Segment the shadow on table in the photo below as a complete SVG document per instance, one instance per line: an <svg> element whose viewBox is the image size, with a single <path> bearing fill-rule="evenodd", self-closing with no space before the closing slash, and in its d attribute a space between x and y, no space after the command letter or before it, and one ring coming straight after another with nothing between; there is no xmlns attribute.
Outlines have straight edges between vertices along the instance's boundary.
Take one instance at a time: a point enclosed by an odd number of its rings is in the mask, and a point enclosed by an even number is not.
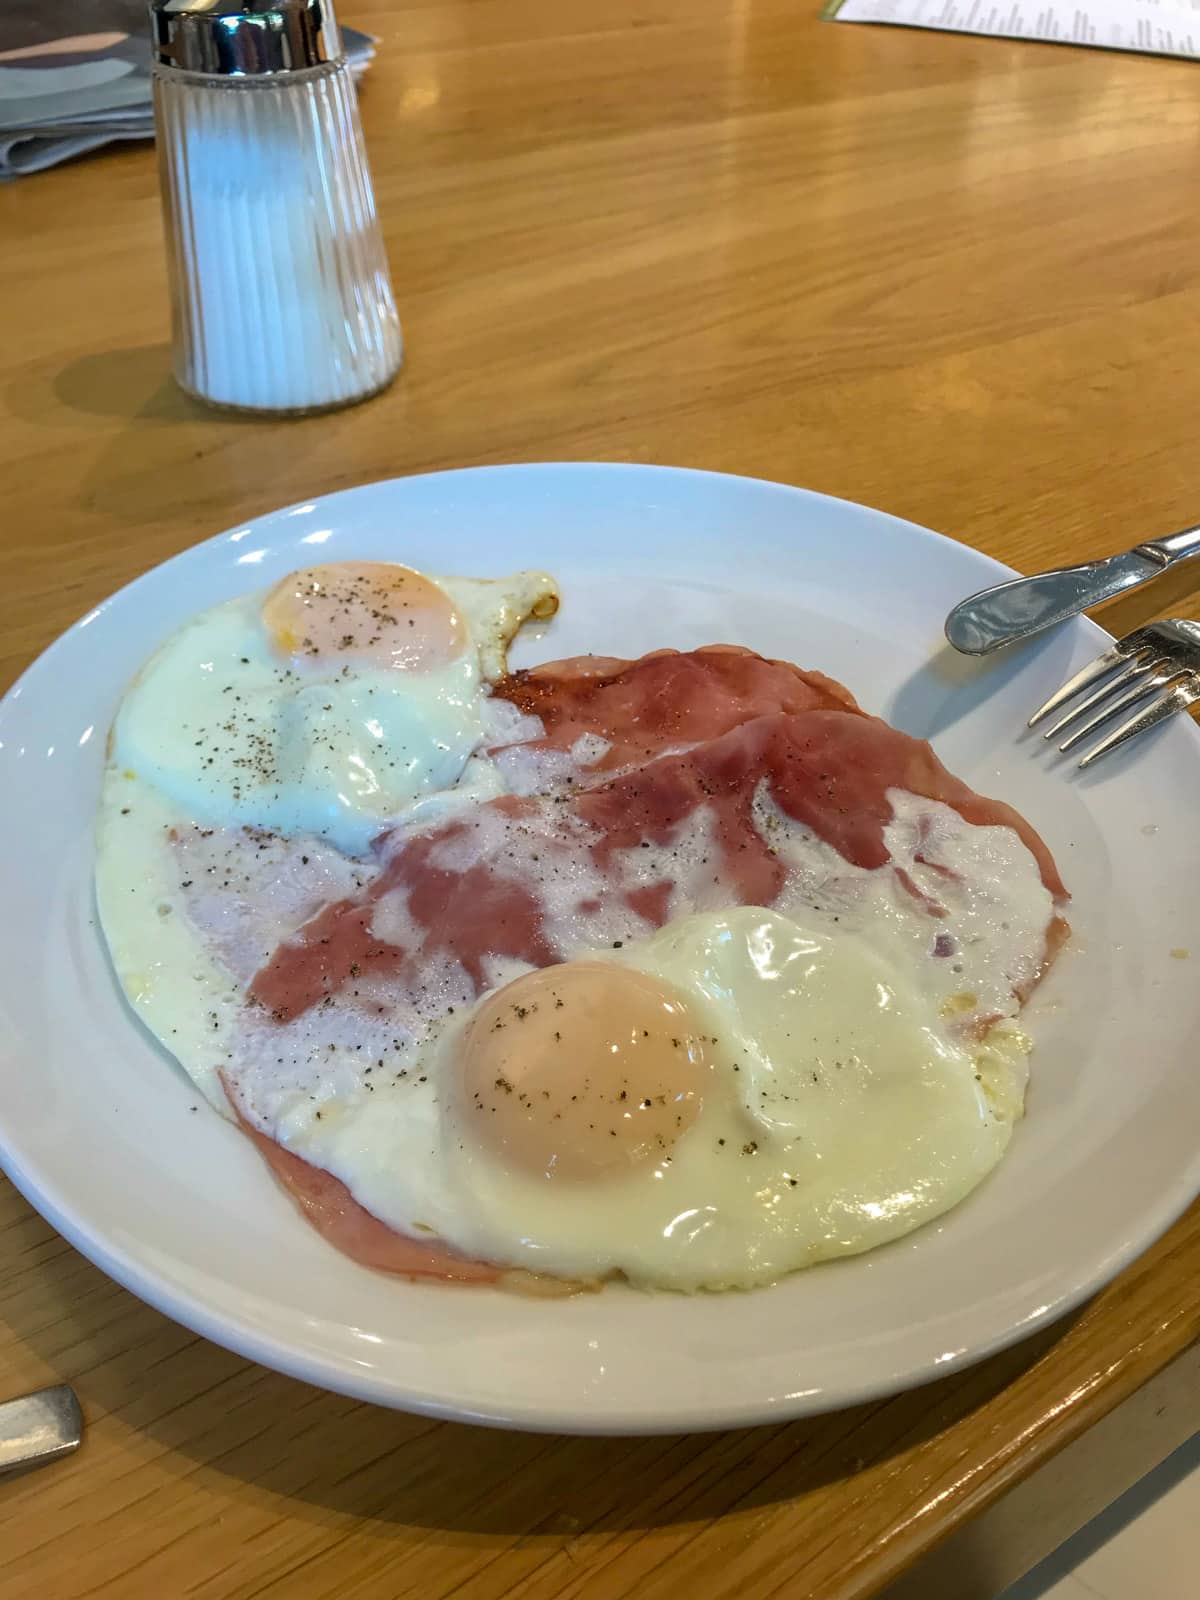
<svg viewBox="0 0 1200 1600"><path fill-rule="evenodd" d="M296 1514L323 1521L328 1513L462 1535L548 1536L559 1543L588 1532L698 1523L811 1494L870 1467L885 1467L863 1494L878 1492L886 1475L888 1504L901 1519L923 1505L929 1480L919 1468L897 1484L898 1459L962 1420L1037 1362L1070 1325L1063 1322L981 1365L893 1399L794 1423L717 1433L636 1438L579 1438L500 1431L406 1415L345 1399L263 1369L185 1331L126 1294L65 1246L54 1260L43 1260L37 1304L19 1296L3 1313L18 1338L64 1381L74 1382L90 1423L105 1416L170 1452L154 1458L153 1470L185 1477L211 1495L278 1508L279 1497L288 1497ZM954 1466L943 1460L939 1482L943 1489ZM86 1470L86 1439L79 1470Z"/></svg>
<svg viewBox="0 0 1200 1600"><path fill-rule="evenodd" d="M45 470L53 471L57 452L63 453L65 470L78 480L77 508L94 528L97 518L123 538L146 519L147 511L157 521L165 507L196 501L212 473L211 453L221 445L222 433L213 423L228 419L185 394L172 379L171 349L165 342L93 352L54 366L47 364L21 372L4 393L10 413L43 432ZM154 559L173 550L150 551Z"/></svg>
<svg viewBox="0 0 1200 1600"><path fill-rule="evenodd" d="M128 547L138 570L179 550L180 523L196 535L215 531L305 494L321 493L398 470L397 440L410 438L410 396L405 382L358 407L286 420L210 407L186 395L172 379L169 345L161 343L90 353L54 366L46 364L24 369L4 392L10 412L41 432L41 470L53 471L57 451L69 456L75 507L89 536L101 531L115 539L118 552ZM479 452L448 449L402 460L406 471L478 462ZM368 408L387 407L388 425L362 429Z"/></svg>
<svg viewBox="0 0 1200 1600"><path fill-rule="evenodd" d="M133 418L169 421L197 418L205 414L204 408L179 388L172 376L170 347L164 343L95 353L73 360L59 370L52 385L58 403L74 412L119 419Z"/></svg>
<svg viewBox="0 0 1200 1600"><path fill-rule="evenodd" d="M5 399L14 414L31 423L73 427L81 416L122 421L145 420L171 422L200 419L212 413L181 391L172 378L170 346L164 343L102 351L78 357L57 368L31 374L27 372L11 385Z"/></svg>

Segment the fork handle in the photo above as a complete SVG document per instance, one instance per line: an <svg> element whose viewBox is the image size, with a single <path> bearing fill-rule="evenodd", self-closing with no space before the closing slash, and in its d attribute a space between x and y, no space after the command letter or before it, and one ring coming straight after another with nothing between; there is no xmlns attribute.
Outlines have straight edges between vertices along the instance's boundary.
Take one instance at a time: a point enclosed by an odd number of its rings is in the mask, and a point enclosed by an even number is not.
<svg viewBox="0 0 1200 1600"><path fill-rule="evenodd" d="M1163 538L1136 545L1135 552L1157 562L1163 570L1200 551L1200 524Z"/></svg>

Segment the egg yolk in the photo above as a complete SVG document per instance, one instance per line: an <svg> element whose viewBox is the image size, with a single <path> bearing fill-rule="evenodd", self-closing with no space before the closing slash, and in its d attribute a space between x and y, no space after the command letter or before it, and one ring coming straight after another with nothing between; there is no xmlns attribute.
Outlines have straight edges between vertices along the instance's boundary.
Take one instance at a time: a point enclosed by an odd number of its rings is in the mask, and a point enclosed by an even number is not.
<svg viewBox="0 0 1200 1600"><path fill-rule="evenodd" d="M569 1180L603 1178L645 1163L663 1161L700 1112L705 1081L712 1068L705 1048L713 1042L701 1035L684 997L645 974L613 964L580 960L526 974L484 998L465 1031L459 1061L466 1128L510 1165L533 1174Z"/></svg>
<svg viewBox="0 0 1200 1600"><path fill-rule="evenodd" d="M262 602L262 620L274 646L282 655L316 663L353 658L377 667L421 670L444 666L462 653L466 630L448 595L432 579L405 567L388 563L330 563L299 570L281 581Z"/></svg>

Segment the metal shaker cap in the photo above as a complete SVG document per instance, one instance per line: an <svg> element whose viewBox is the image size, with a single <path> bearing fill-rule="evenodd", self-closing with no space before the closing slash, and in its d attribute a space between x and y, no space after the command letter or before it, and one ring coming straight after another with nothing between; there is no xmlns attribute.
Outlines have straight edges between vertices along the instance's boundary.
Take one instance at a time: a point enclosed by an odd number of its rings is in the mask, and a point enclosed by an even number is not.
<svg viewBox="0 0 1200 1600"><path fill-rule="evenodd" d="M215 0L150 0L153 57L157 66L210 75L241 77L270 75L309 68L342 59L342 46L331 0Z"/></svg>

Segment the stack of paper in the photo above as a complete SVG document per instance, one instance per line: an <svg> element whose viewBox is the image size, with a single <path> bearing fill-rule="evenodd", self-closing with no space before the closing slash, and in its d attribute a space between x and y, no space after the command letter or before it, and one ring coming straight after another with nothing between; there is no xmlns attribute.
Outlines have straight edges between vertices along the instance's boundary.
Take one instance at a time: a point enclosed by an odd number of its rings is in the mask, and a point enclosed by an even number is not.
<svg viewBox="0 0 1200 1600"><path fill-rule="evenodd" d="M1200 0L1031 0L1023 5L1022 0L831 0L823 13L835 21L886 24L1081 45L1192 58L1200 57Z"/></svg>
<svg viewBox="0 0 1200 1600"><path fill-rule="evenodd" d="M36 171L116 140L152 138L149 25L147 0L93 0L86 8L73 0L0 0L0 178ZM347 56L357 76L374 56L374 40L349 28L341 30Z"/></svg>

